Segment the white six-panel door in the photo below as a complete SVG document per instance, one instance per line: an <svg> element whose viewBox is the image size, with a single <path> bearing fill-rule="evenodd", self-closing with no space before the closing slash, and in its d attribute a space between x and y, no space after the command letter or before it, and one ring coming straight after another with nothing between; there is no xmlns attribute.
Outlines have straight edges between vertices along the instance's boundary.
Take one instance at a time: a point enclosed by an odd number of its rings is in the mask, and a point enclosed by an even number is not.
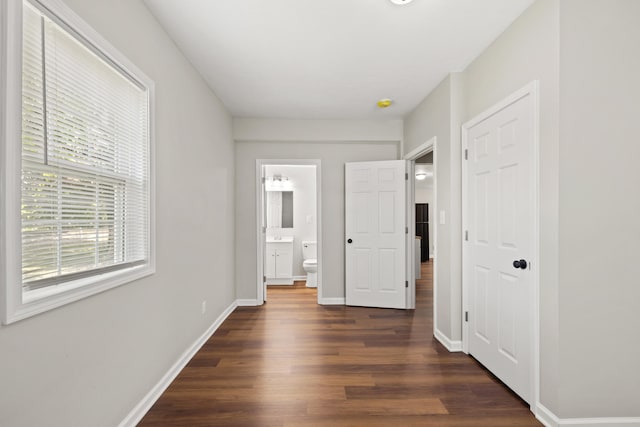
<svg viewBox="0 0 640 427"><path fill-rule="evenodd" d="M405 209L406 211L405 174L406 162L402 160L390 161L347 163L345 169L345 232L346 304L350 305L389 308L406 308L405 272L406 258Z"/></svg>
<svg viewBox="0 0 640 427"><path fill-rule="evenodd" d="M534 174L534 104L531 94L526 94L466 129L467 148L465 209L467 234L465 238L464 282L468 314L468 349L471 354L526 401L532 400L532 351L534 283L532 279L531 262L534 255L535 222Z"/></svg>

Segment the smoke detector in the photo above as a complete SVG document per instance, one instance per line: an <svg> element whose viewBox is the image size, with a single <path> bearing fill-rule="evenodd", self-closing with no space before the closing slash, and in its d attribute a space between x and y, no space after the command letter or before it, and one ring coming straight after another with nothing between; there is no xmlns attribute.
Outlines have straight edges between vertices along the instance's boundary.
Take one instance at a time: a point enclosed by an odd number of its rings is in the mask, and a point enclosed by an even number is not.
<svg viewBox="0 0 640 427"><path fill-rule="evenodd" d="M394 102L390 99L386 98L382 99L380 99L377 103L378 108L385 109L383 108L388 108Z"/></svg>
<svg viewBox="0 0 640 427"><path fill-rule="evenodd" d="M393 4L400 5L405 5L411 2L413 0L390 0Z"/></svg>

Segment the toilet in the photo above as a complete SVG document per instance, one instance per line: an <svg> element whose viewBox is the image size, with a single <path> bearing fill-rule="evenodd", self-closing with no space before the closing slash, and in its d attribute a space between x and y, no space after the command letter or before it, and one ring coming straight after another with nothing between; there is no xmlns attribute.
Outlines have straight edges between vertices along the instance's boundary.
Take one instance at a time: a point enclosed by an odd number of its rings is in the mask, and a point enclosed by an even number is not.
<svg viewBox="0 0 640 427"><path fill-rule="evenodd" d="M302 241L303 267L305 271L307 276L306 281L306 286L312 288L317 287L317 241Z"/></svg>

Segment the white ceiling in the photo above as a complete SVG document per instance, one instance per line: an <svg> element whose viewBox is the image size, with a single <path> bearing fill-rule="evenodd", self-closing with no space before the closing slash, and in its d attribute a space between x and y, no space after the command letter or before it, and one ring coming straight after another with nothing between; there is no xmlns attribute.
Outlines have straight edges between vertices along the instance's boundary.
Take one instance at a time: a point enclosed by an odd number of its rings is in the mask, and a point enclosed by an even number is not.
<svg viewBox="0 0 640 427"><path fill-rule="evenodd" d="M415 0L403 7L385 0L146 0L145 3L235 117L322 119L356 119L399 118L409 113L450 71L461 71L535 0ZM379 98L391 98L395 103L385 111L374 106Z"/></svg>

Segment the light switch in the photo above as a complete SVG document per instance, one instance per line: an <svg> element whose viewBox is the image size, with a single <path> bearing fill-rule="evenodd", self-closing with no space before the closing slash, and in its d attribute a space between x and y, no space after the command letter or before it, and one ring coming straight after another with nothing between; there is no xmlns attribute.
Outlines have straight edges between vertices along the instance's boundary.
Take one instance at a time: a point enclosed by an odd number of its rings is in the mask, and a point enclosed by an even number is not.
<svg viewBox="0 0 640 427"><path fill-rule="evenodd" d="M308 215L307 214L306 219L307 224L312 224L313 219L312 215Z"/></svg>
<svg viewBox="0 0 640 427"><path fill-rule="evenodd" d="M446 217L444 209L439 212L439 223L440 225L444 225L446 222Z"/></svg>

